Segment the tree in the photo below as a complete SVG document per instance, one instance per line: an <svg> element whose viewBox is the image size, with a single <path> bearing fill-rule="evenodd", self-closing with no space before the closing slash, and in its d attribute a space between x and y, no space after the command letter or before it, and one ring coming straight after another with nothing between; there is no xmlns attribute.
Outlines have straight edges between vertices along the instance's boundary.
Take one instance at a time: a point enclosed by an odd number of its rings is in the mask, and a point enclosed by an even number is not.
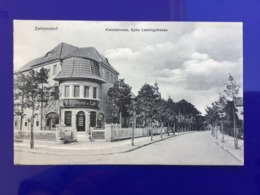
<svg viewBox="0 0 260 195"><path fill-rule="evenodd" d="M31 136L30 143L31 149L34 148L34 136L33 132L34 122L34 114L35 110L37 110L39 105L38 104L37 97L38 97L40 93L38 80L37 78L37 74L34 70L30 70L28 75L26 77L25 97L26 101L27 107L31 109L32 112L31 117Z"/></svg>
<svg viewBox="0 0 260 195"><path fill-rule="evenodd" d="M176 106L178 110L178 126L181 126L187 130L187 128L192 128L193 121L195 118L197 116L201 114L195 107L194 105L187 101L183 99L176 103Z"/></svg>
<svg viewBox="0 0 260 195"><path fill-rule="evenodd" d="M19 127L21 131L22 129L23 119L24 111L25 107L26 109L26 104L24 103L25 95L26 81L26 76L22 73L19 72L14 74L14 109L15 115L20 117L20 123Z"/></svg>
<svg viewBox="0 0 260 195"><path fill-rule="evenodd" d="M238 140L236 126L236 115L235 106L235 102L234 102L239 92L240 86L241 85L237 83L234 78L231 74L229 74L228 81L225 85L224 93L226 94L228 100L232 102L233 106L232 113L233 111L233 118L234 142L235 149L239 148L238 147Z"/></svg>
<svg viewBox="0 0 260 195"><path fill-rule="evenodd" d="M45 85L43 84L47 84L48 82L48 74L49 70L48 70L43 67L42 67L39 72L36 72L36 77L35 77L37 84L38 82L41 86L40 93L40 98L41 96L40 101L40 130L42 130L42 126L43 110L43 102L47 99L44 99L44 96L47 90L47 88L43 86Z"/></svg>
<svg viewBox="0 0 260 195"><path fill-rule="evenodd" d="M165 122L168 116L167 109L167 102L163 99L157 99L159 100L155 101L154 108L154 118L160 122L160 131L161 129L160 134L162 138L162 129Z"/></svg>
<svg viewBox="0 0 260 195"><path fill-rule="evenodd" d="M142 116L143 116L143 126L145 126L147 121L146 119L149 119L150 123L151 135L151 141L153 138L153 129L152 125L154 118L155 120L156 109L156 105L159 100L160 102L160 94L156 93L155 92L153 87L152 86L148 84L144 84L138 93L138 95L136 98L137 109L137 113Z"/></svg>
<svg viewBox="0 0 260 195"><path fill-rule="evenodd" d="M212 127L212 134L214 134L213 129L216 125L217 122L219 118L218 111L218 109L214 101L212 104L212 107L207 106L205 110L206 112L205 118L208 124L210 124Z"/></svg>
<svg viewBox="0 0 260 195"><path fill-rule="evenodd" d="M169 97L166 103L165 119L167 124L167 132L169 136L169 128L174 128L174 134L175 132L176 125L177 119L177 110L178 110L175 102L173 102L173 100Z"/></svg>
<svg viewBox="0 0 260 195"><path fill-rule="evenodd" d="M131 104L132 99L131 98L131 87L123 81L125 80L123 79L119 79L118 82L115 83L113 87L112 87L108 90L107 94L115 105L119 108L120 122L121 126L122 124L122 117L128 117L129 115L129 108Z"/></svg>
<svg viewBox="0 0 260 195"><path fill-rule="evenodd" d="M21 116L20 125L20 130L22 126L22 122L24 111L24 109L27 108L31 109L32 113L30 121L31 123L31 137L30 144L31 148L34 148L34 138L33 134L34 118L34 113L38 108L38 103L37 99L40 93L39 85L37 75L38 73L33 70L30 70L27 74L19 73L15 74L14 84L14 88L15 92L14 97L15 101L20 99L15 105L16 114Z"/></svg>

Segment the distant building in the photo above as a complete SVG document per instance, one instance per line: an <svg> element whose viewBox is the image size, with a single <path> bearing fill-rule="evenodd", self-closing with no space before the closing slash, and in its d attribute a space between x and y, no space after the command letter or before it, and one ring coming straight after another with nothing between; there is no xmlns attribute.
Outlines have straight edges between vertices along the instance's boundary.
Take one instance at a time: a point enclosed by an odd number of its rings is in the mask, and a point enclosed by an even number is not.
<svg viewBox="0 0 260 195"><path fill-rule="evenodd" d="M118 109L109 102L107 95L108 90L118 79L118 73L104 56L99 53L94 47L89 47L79 48L75 46L64 43L61 43L41 57L34 59L22 67L19 71L26 74L30 70L38 71L43 67L49 70L49 85L53 87L53 90L59 91L58 97L51 96L46 103L42 112L42 116L40 109L36 110L34 117L34 130L40 130L40 122L42 117L42 124L43 130L55 130L57 124L62 124L66 125L68 129L85 132L89 132L90 127L97 128L104 128L104 123L106 122L110 123L114 121L118 121ZM30 126L31 109L26 109L23 116L22 130L29 130ZM19 125L21 118L20 116L14 116L14 129L20 129Z"/></svg>

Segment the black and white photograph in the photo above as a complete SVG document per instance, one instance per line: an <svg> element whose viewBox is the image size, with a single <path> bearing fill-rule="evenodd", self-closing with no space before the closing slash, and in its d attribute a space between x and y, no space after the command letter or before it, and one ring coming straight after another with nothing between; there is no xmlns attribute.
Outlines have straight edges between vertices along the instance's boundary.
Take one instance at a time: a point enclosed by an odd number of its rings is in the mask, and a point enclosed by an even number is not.
<svg viewBox="0 0 260 195"><path fill-rule="evenodd" d="M13 119L14 165L188 165L244 165L244 126L243 81L243 26L241 22L153 22L85 21L14 20L13 47L14 56L13 63L13 96L14 100Z"/></svg>

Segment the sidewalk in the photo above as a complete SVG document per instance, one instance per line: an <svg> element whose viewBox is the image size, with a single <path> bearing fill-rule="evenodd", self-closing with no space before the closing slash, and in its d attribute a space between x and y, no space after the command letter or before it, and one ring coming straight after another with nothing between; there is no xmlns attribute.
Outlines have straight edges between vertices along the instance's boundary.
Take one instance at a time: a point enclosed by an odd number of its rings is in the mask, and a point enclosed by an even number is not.
<svg viewBox="0 0 260 195"><path fill-rule="evenodd" d="M234 138L228 135L224 135L224 142L222 142L222 134L218 132L218 139L217 139L210 134L211 139L218 145L222 148L228 152L234 157L238 160L242 162L244 162L244 140L242 140L238 139L238 149L235 149L234 144Z"/></svg>
<svg viewBox="0 0 260 195"><path fill-rule="evenodd" d="M170 136L164 133L161 139L160 135L153 136L153 141L151 141L151 137L140 137L134 139L134 146L131 145L131 139L113 142L109 142L98 140L92 142L90 141L80 141L72 143L66 144L59 143L55 142L45 141L35 141L35 145L34 149L30 149L30 140L25 140L21 143L14 143L14 151L21 151L33 153L53 154L56 155L66 155L71 154L80 155L84 154L91 155L104 155L129 152L145 146L177 136L180 136L187 133L192 133L190 132L185 132L183 133L178 133L174 135L170 134Z"/></svg>

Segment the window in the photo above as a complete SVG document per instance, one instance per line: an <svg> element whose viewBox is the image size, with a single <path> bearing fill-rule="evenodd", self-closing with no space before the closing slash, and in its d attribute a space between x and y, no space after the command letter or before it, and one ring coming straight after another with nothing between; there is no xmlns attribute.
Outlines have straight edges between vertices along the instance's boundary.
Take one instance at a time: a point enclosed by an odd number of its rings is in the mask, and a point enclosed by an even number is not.
<svg viewBox="0 0 260 195"><path fill-rule="evenodd" d="M90 111L90 127L95 127L96 125L96 112L92 111L91 113Z"/></svg>
<svg viewBox="0 0 260 195"><path fill-rule="evenodd" d="M56 75L57 73L57 65L54 65L53 68L53 75Z"/></svg>
<svg viewBox="0 0 260 195"><path fill-rule="evenodd" d="M113 82L113 75L111 73L111 76L110 81Z"/></svg>
<svg viewBox="0 0 260 195"><path fill-rule="evenodd" d="M65 111L64 120L66 122L64 122L66 126L71 126L71 111Z"/></svg>
<svg viewBox="0 0 260 195"><path fill-rule="evenodd" d="M102 74L104 80L106 76L106 72L104 68L102 68Z"/></svg>
<svg viewBox="0 0 260 195"><path fill-rule="evenodd" d="M17 121L15 121L15 127L17 127Z"/></svg>
<svg viewBox="0 0 260 195"><path fill-rule="evenodd" d="M97 97L97 88L95 87L93 87L93 98L96 99Z"/></svg>
<svg viewBox="0 0 260 195"><path fill-rule="evenodd" d="M25 128L27 126L27 122L25 122L24 124Z"/></svg>
<svg viewBox="0 0 260 195"><path fill-rule="evenodd" d="M107 80L109 80L109 72L107 72L106 79Z"/></svg>
<svg viewBox="0 0 260 195"><path fill-rule="evenodd" d="M36 121L36 125L38 128L39 124L39 121Z"/></svg>
<svg viewBox="0 0 260 195"><path fill-rule="evenodd" d="M85 86L84 89L84 97L87 98L89 97L89 86Z"/></svg>
<svg viewBox="0 0 260 195"><path fill-rule="evenodd" d="M101 68L100 69L100 73L102 78L104 78L104 73L103 75L104 71L103 70L105 69Z"/></svg>
<svg viewBox="0 0 260 195"><path fill-rule="evenodd" d="M74 86L74 97L79 97L80 89L80 87L78 86Z"/></svg>
<svg viewBox="0 0 260 195"><path fill-rule="evenodd" d="M64 94L65 96L63 97L70 97L70 86L65 86L65 90Z"/></svg>

